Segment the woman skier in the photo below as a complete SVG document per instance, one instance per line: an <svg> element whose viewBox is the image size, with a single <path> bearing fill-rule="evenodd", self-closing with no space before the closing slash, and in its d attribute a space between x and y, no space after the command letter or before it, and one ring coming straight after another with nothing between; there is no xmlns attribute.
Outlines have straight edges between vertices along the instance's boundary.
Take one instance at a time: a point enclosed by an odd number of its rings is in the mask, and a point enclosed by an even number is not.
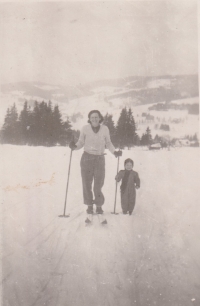
<svg viewBox="0 0 200 306"><path fill-rule="evenodd" d="M82 178L83 192L84 204L88 206L87 211L88 215L93 213L93 204L96 204L96 213L101 214L103 213L102 206L105 200L104 196L101 190L104 184L105 174L105 159L104 152L106 147L116 156L114 157L122 156L122 151L116 151L110 139L110 135L109 130L107 126L101 124L103 121L103 117L98 110L91 110L88 115L88 125L86 125L82 128L78 142L76 144L74 141L70 142L69 147L73 150L78 150L84 147L84 152L81 158L81 174ZM92 194L92 184L94 181L93 190Z"/></svg>

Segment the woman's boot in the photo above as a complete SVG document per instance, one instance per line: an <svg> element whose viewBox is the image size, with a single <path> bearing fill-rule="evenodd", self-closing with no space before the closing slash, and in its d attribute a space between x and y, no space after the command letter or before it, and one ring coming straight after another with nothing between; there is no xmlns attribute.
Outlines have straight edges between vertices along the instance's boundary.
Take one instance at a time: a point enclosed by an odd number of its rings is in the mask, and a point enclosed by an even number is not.
<svg viewBox="0 0 200 306"><path fill-rule="evenodd" d="M88 206L87 210L86 210L88 214L93 214L93 205L88 205Z"/></svg>

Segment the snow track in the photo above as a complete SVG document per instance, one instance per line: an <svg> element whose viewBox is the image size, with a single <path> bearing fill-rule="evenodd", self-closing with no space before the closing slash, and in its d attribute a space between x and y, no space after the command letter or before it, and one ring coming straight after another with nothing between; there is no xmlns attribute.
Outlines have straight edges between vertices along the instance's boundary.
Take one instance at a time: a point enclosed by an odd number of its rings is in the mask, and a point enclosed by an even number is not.
<svg viewBox="0 0 200 306"><path fill-rule="evenodd" d="M80 173L80 152L73 153L66 214L70 213L70 218L58 218L63 211L69 156L69 148L36 148L5 145L1 147L4 161L1 165L3 175L1 183L3 192L2 203L2 230L3 295L2 306L81 306L184 306L200 304L200 246L197 238L200 232L199 155L199 148L193 148L155 152L139 150L125 151L120 163L120 170L126 157L134 158L135 168L141 178L141 189L137 191L136 207L132 216L121 214L119 193L117 199L117 211L120 215L112 215L115 187L114 177L116 173L117 160L109 154L106 157L106 177L104 191L106 202L103 208L108 223L105 227L99 223L98 216L93 215L93 225L85 227L86 208L82 203L82 191Z"/></svg>

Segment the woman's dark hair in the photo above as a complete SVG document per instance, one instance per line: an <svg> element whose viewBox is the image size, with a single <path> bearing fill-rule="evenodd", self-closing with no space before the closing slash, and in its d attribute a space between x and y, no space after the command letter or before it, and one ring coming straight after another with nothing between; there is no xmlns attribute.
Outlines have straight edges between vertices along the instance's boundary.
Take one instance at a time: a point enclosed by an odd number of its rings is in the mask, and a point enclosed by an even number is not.
<svg viewBox="0 0 200 306"><path fill-rule="evenodd" d="M129 162L132 163L132 166L134 166L134 163L132 159L129 158L125 160L124 162L124 166L127 165L125 164Z"/></svg>
<svg viewBox="0 0 200 306"><path fill-rule="evenodd" d="M93 113L97 113L98 114L100 119L99 123L102 123L104 119L104 118L100 112L101 111L95 110L93 110L89 112L88 117L88 123L92 123L90 121L90 117Z"/></svg>

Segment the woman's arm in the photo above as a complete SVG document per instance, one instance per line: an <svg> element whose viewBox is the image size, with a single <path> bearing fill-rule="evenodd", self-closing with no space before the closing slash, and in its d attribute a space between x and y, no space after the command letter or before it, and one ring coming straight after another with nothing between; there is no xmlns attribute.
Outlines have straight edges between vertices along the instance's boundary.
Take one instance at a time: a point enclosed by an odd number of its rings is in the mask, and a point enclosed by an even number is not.
<svg viewBox="0 0 200 306"><path fill-rule="evenodd" d="M112 143L110 138L110 134L109 130L107 126L103 126L105 127L105 136L106 148L108 148L110 152L114 154L115 148Z"/></svg>
<svg viewBox="0 0 200 306"><path fill-rule="evenodd" d="M79 138L76 144L76 149L74 150L79 150L80 149L84 146L85 142L85 135L84 128L81 129L83 130L81 130Z"/></svg>

